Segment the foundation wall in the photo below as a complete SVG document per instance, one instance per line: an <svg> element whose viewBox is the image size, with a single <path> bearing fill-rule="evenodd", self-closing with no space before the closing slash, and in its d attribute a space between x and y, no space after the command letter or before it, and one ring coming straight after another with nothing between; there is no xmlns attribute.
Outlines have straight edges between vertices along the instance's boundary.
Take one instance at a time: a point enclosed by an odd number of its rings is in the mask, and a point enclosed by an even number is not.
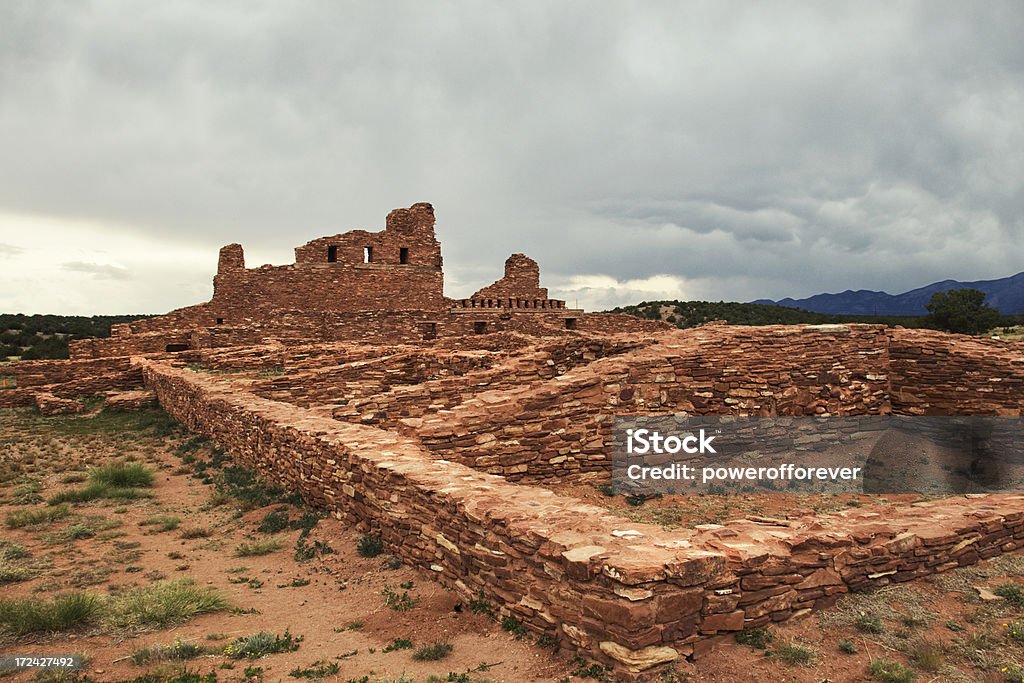
<svg viewBox="0 0 1024 683"><path fill-rule="evenodd" d="M896 329L891 334L890 354L893 389L892 400L894 412L910 415L1024 415L1024 343L913 330Z"/></svg>
<svg viewBox="0 0 1024 683"><path fill-rule="evenodd" d="M547 634L565 651L611 666L622 679L648 679L681 657L700 656L733 632L763 623L781 621L829 605L847 591L913 579L1018 549L1024 545L1024 496L978 496L923 503L881 514L862 510L784 521L758 518L674 532L628 523L597 508L532 487L520 486L454 463L434 460L414 442L390 432L320 417L298 407L245 394L209 376L140 359L146 381L165 409L192 430L217 440L245 465L383 538L391 550L468 597L482 596L521 621L535 634Z"/></svg>
<svg viewBox="0 0 1024 683"><path fill-rule="evenodd" d="M447 412L402 420L397 427L405 433L419 436L424 446L443 457L516 480L542 480L610 469L611 420L614 415L684 413L699 415L873 415L889 413L886 338L883 327L869 325L840 327L711 328L665 334L655 344L629 354L599 360L548 381L516 390L484 391Z"/></svg>

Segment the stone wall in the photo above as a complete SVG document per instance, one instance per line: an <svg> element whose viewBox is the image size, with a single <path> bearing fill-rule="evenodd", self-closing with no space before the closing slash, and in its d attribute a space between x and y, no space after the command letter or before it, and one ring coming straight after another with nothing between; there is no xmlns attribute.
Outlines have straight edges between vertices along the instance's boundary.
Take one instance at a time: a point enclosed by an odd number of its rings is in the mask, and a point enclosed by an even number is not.
<svg viewBox="0 0 1024 683"><path fill-rule="evenodd" d="M548 298L547 288L540 288L540 270L537 262L523 254L517 253L511 255L504 263L504 276L495 282L471 295L473 300L488 299L500 301L509 299L516 300L544 300Z"/></svg>
<svg viewBox="0 0 1024 683"><path fill-rule="evenodd" d="M547 634L564 651L613 667L621 679L648 679L680 657L700 656L724 638L741 629L797 616L830 605L844 592L919 578L1024 546L1024 496L977 496L921 503L880 513L862 509L785 521L757 518L670 532L613 517L604 510L536 488L511 483L451 462L435 460L412 440L388 431L335 421L295 406L246 394L217 377L140 359L143 375L165 409L192 430L217 440L243 464L384 539L390 550L469 598L482 597L497 604L501 614L519 618L534 634Z"/></svg>
<svg viewBox="0 0 1024 683"><path fill-rule="evenodd" d="M614 415L684 413L695 415L876 415L889 413L886 341L885 328L878 325L837 326L715 327L665 333L656 342L628 354L601 359L547 381L481 392L445 412L403 419L396 427L404 433L418 436L425 447L443 457L516 480L543 480L610 469L611 420Z"/></svg>
<svg viewBox="0 0 1024 683"><path fill-rule="evenodd" d="M893 389L892 400L895 413L911 415L1024 415L1024 343L897 328L891 332L890 354Z"/></svg>
<svg viewBox="0 0 1024 683"><path fill-rule="evenodd" d="M79 399L116 391L121 391L139 388L142 384L142 373L131 364L129 357L74 361L56 360L20 361L7 367L17 383L15 389L0 390L0 407L36 406L45 414L51 414L80 412L85 408Z"/></svg>

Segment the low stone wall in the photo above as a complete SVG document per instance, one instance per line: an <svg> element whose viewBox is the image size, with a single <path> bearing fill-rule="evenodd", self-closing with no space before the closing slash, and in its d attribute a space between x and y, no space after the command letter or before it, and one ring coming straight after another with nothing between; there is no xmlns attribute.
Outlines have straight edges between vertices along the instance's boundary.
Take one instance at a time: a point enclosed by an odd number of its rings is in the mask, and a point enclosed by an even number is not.
<svg viewBox="0 0 1024 683"><path fill-rule="evenodd" d="M976 496L923 503L881 514L864 508L785 521L758 518L670 532L655 527L629 523L598 508L536 488L517 484L450 462L433 459L412 439L363 425L342 423L301 408L248 394L215 377L139 358L145 379L163 407L188 427L220 442L242 463L384 539L390 549L467 597L483 596L539 634L553 638L563 650L613 667L619 679L632 680L653 676L680 657L699 656L733 632L767 622L784 620L833 603L844 592L939 572L1024 547L1024 496Z"/></svg>
<svg viewBox="0 0 1024 683"><path fill-rule="evenodd" d="M891 332L890 354L893 390L892 399L894 412L911 415L1024 415L1024 343L897 328Z"/></svg>
<svg viewBox="0 0 1024 683"><path fill-rule="evenodd" d="M481 392L445 412L405 418L396 427L407 434L419 436L424 446L443 457L516 480L539 481L610 469L611 420L614 415L684 413L695 415L872 415L889 413L887 337L881 325L830 326L720 327L673 332L658 336L657 342L629 353L603 358L544 382Z"/></svg>

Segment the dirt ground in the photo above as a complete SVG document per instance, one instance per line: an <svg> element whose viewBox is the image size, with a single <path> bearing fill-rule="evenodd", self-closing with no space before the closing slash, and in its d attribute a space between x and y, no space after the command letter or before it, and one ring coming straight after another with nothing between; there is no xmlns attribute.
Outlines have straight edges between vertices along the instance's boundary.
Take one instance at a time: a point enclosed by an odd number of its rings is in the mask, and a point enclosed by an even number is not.
<svg viewBox="0 0 1024 683"><path fill-rule="evenodd" d="M159 682L328 680L346 683L612 680L607 674L507 630L489 616L490 606L477 600L466 605L423 572L406 566L336 519L318 516L283 492L268 488L234 467L216 445L182 431L160 412L43 418L28 410L0 410L0 619L0 654L83 654L87 663L78 675L0 672L0 680L74 680ZM696 663L683 662L662 681L1024 681L1024 556L1013 555L916 583L847 598L831 611L742 636L746 644L727 642ZM195 581L193 588L216 592L225 605L190 614L174 605L151 605L130 623L114 623L113 607L65 630L16 634L8 620L11 601L83 591L97 596L97 604L114 605L127 594L184 579ZM635 507L611 498L603 502L643 521L689 524L746 514L778 514L781 499L766 494L765 499L694 501L688 512L664 512L667 501L651 501ZM137 462L156 473L151 486L105 490L95 497L61 494L90 488L105 464ZM251 659L226 655L259 632L302 639L279 652ZM886 502L841 499L803 501L823 512L850 504ZM604 497L594 486L579 485L578 497ZM151 616L162 608L172 615L157 624ZM244 550L266 554L238 556Z"/></svg>

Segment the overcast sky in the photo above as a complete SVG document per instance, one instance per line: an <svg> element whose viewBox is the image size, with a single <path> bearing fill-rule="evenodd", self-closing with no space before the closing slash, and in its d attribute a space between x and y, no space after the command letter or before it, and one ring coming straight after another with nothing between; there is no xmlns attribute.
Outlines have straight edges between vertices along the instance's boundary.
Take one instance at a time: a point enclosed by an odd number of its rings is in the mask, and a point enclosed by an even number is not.
<svg viewBox="0 0 1024 683"><path fill-rule="evenodd" d="M747 300L866 288L898 292L945 278L990 279L1024 269L1024 2L723 3L537 2L117 2L6 0L0 3L0 312L155 313L209 299L219 246L240 241L249 266L292 263L294 245L353 228L381 229L388 210L425 200L434 204L445 262L446 294L463 297L499 277L507 254L523 251L537 260L552 295L594 310L656 298Z"/></svg>

